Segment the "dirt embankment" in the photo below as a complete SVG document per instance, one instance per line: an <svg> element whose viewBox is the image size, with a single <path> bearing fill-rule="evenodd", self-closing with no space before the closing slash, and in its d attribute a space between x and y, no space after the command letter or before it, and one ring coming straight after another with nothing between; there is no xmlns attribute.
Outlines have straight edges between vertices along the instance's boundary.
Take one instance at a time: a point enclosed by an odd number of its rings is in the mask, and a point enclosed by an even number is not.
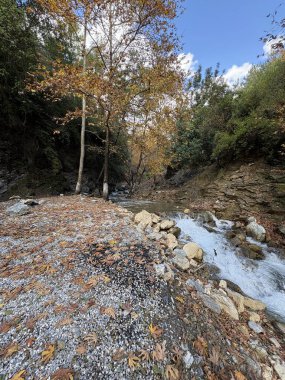
<svg viewBox="0 0 285 380"><path fill-rule="evenodd" d="M187 208L201 210L205 209L214 211L217 217L237 221L253 215L266 227L274 239L284 243L285 233L285 168L270 166L262 162L254 162L245 164L235 163L223 168L212 165L195 175L190 171L179 172L170 179L162 181L156 189L144 187L138 195L146 198L172 201L175 201Z"/></svg>

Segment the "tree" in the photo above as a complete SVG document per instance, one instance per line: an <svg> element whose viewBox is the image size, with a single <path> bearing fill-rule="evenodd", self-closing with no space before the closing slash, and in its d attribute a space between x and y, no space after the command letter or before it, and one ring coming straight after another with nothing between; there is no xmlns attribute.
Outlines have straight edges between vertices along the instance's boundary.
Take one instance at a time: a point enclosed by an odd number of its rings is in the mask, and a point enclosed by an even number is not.
<svg viewBox="0 0 285 380"><path fill-rule="evenodd" d="M78 64L70 66L57 62L51 72L47 72L43 69L41 74L44 79L38 87L62 96L68 93L87 98L90 103L85 112L92 115L96 113L101 115L101 124L105 134L105 150L103 184L103 197L108 200L109 190L108 186L109 176L110 135L118 133L121 128L128 128L127 117L131 104L144 93L150 90L148 82L140 76L142 66L156 66L161 59L166 64L173 65L176 59L175 50L176 40L171 23L178 10L178 2L170 0L123 0L119 1L109 0L97 2L93 1L82 0L74 5L80 4L83 9L80 14L80 20L85 11L88 10L88 19L85 23L90 45L87 55L92 52L93 61L87 62L87 67L84 76L80 72ZM73 7L73 2L55 2L50 0L49 10L62 17L70 17L70 20L74 20L78 14ZM43 5L47 2L39 0Z"/></svg>

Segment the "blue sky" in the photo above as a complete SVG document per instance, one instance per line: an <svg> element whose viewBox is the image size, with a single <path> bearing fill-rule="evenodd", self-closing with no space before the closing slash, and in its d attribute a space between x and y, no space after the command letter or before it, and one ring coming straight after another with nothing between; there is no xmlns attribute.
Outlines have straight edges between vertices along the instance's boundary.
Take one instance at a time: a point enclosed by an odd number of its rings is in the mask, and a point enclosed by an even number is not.
<svg viewBox="0 0 285 380"><path fill-rule="evenodd" d="M183 48L185 54L192 53L187 57L191 60L197 61L205 68L211 66L215 66L217 62L220 62L221 68L227 71L237 67L237 70L233 70L236 74L239 70L241 75L249 69L251 64L257 63L262 60L256 56L263 53L263 45L259 38L263 36L265 31L271 29L270 20L266 15L275 10L281 2L281 0L185 0L184 5L185 11L178 19L176 23L178 35L182 36ZM284 12L284 6L280 9Z"/></svg>

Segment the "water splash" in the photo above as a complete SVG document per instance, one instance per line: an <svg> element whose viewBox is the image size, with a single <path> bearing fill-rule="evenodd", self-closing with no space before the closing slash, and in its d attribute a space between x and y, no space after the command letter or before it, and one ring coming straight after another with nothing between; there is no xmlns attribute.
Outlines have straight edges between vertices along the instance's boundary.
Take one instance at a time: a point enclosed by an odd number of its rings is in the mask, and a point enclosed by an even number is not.
<svg viewBox="0 0 285 380"><path fill-rule="evenodd" d="M232 246L224 235L225 230L231 227L231 222L216 220L216 232L210 232L198 221L184 215L177 216L175 218L177 225L182 231L182 239L190 239L200 245L205 253L205 261L218 267L221 270L219 276L224 279L232 281L240 287L244 293L253 298L258 299L266 304L269 312L281 321L285 322L285 261L279 258L276 253L270 251L265 244L262 245L265 255L265 259L260 261L252 260L238 255L238 250ZM214 248L216 252L215 256Z"/></svg>

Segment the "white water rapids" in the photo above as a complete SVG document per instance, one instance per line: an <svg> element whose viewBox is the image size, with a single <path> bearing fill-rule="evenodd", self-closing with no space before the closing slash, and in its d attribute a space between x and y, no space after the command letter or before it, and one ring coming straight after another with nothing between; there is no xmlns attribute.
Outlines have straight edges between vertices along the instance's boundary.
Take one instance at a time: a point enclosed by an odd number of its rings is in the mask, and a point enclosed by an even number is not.
<svg viewBox="0 0 285 380"><path fill-rule="evenodd" d="M220 271L219 278L231 281L240 287L245 294L255 299L261 300L266 304L268 312L276 319L285 323L285 260L282 260L273 249L268 248L266 244L260 244L252 239L246 238L252 243L260 245L266 258L262 260L253 260L245 257L238 253L238 249L231 244L230 240L226 238L225 232L233 227L233 222L219 220L214 217L216 226L215 232L209 232L207 228L198 220L191 218L183 213L177 211L184 209L173 202L146 201L114 197L114 201L135 213L139 212L143 209L154 213L166 212L169 218L174 219L183 232L179 238L186 242L192 241L197 243L204 251L204 261L218 267Z"/></svg>
<svg viewBox="0 0 285 380"><path fill-rule="evenodd" d="M267 306L268 311L281 321L285 322L285 261L280 259L276 253L271 252L265 244L262 245L265 256L265 260L253 260L237 255L237 249L231 245L228 239L224 236L225 230L231 227L230 222L226 222L216 220L217 227L216 232L210 232L198 221L186 216L179 215L175 218L177 225L182 231L182 239L193 241L202 247L205 254L204 261L212 264L216 266L220 269L219 277L233 282L238 285L245 294L253 298L263 301ZM215 255L214 248L217 254Z"/></svg>

